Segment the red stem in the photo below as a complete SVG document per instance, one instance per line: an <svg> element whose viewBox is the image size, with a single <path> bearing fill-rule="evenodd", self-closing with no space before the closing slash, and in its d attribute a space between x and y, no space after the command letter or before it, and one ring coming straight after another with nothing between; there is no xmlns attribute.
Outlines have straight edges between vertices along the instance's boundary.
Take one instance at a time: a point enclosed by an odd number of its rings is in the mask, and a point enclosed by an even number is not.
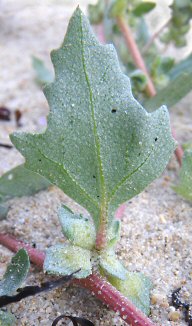
<svg viewBox="0 0 192 326"><path fill-rule="evenodd" d="M109 283L102 277L98 274L92 274L84 279L75 279L71 282L80 286L84 288L88 289L99 299L113 310L116 312L118 312L121 317L127 324L131 324L133 326L155 326L155 324L151 322L149 318L133 305L131 301L126 298ZM0 243L12 251L17 252L21 248L25 248L29 255L31 261L39 267L42 268L45 257L45 253L37 249L30 247L30 245L18 240L12 236L5 234L0 234Z"/></svg>
<svg viewBox="0 0 192 326"><path fill-rule="evenodd" d="M182 147L179 143L175 151L175 155L180 166L181 168L182 164L182 160L184 153L184 152ZM177 139L176 134L174 129L172 127L172 134L175 139Z"/></svg>
<svg viewBox="0 0 192 326"><path fill-rule="evenodd" d="M152 81L150 77L146 66L144 60L136 43L133 37L133 35L127 23L124 19L124 18L119 16L118 18L117 16L117 23L123 35L128 48L135 64L139 69L141 69L146 76L147 78L147 83L146 90L149 96L151 97L156 95L156 90Z"/></svg>

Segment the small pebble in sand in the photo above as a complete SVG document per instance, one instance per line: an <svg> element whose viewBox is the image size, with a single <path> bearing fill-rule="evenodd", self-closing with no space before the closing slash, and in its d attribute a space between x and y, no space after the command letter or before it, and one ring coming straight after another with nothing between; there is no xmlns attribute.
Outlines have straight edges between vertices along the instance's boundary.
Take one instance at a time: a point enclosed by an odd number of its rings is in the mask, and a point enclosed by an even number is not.
<svg viewBox="0 0 192 326"><path fill-rule="evenodd" d="M178 321L179 320L181 316L180 311L176 310L175 311L171 311L168 316L169 320L174 321Z"/></svg>
<svg viewBox="0 0 192 326"><path fill-rule="evenodd" d="M164 294L158 293L154 293L153 295L152 293L151 300L151 304L154 305L156 304L164 308L168 308L169 306L169 304L167 298Z"/></svg>

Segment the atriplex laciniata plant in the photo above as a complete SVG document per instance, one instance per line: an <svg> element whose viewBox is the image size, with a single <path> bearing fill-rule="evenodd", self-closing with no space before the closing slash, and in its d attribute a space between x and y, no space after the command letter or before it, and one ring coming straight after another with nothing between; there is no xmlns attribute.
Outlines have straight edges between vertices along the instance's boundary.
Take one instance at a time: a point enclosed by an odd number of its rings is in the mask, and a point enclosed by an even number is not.
<svg viewBox="0 0 192 326"><path fill-rule="evenodd" d="M138 194L151 182L162 173L175 147L174 141L171 135L168 112L165 106L152 113L147 113L143 107L135 100L132 94L129 78L122 73L119 65L114 47L110 45L101 45L92 33L88 21L78 7L70 21L64 41L60 49L52 52L51 56L55 71L55 81L46 87L44 91L51 109L48 119L48 126L45 132L41 134L14 133L10 138L26 159L26 168L38 173L60 188L70 197L85 208L91 214L86 216L75 214L68 208L64 206L59 210L59 217L63 232L67 239L66 244L58 244L47 249L44 265L44 270L50 274L67 275L79 269L76 278L83 279L88 277L93 273L100 273L145 313L149 315L149 292L151 285L150 281L141 273L129 273L115 254L115 246L119 238L120 224L113 216L120 204Z"/></svg>

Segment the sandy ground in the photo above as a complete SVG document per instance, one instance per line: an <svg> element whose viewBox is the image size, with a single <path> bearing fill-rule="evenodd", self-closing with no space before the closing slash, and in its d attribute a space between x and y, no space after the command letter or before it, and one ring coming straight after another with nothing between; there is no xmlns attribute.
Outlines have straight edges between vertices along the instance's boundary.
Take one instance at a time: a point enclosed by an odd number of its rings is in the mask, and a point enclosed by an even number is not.
<svg viewBox="0 0 192 326"><path fill-rule="evenodd" d="M154 285L152 293L151 318L157 325L168 326L182 326L187 325L181 311L178 322L171 321L174 309L170 303L170 296L172 291L181 286L186 300L190 300L190 296L192 284L192 259L191 255L192 235L192 206L174 193L170 186L177 181L178 166L173 156L168 168L161 178L152 183L143 193L129 202L124 213L121 242L118 246L118 253L130 271L142 271L151 278ZM59 46L63 37L70 16L78 2L69 0L57 1L26 1L0 0L0 7L0 104L8 107L12 110L19 109L23 112L21 130L34 131L42 131L46 125L45 117L48 112L48 106L42 92L34 82L34 74L31 63L31 56L35 55L41 58L51 67L49 56L50 50ZM25 197L10 201L11 207L7 221L1 222L0 231L7 231L32 244L36 242L37 248L43 250L54 243L64 241L57 218L57 208L63 203L68 203L74 209L81 210L79 206L75 204L58 189L52 187L48 190L31 197ZM9 307L18 319L18 326L33 326L44 325L49 326L56 316L63 313L83 316L93 321L96 326L105 325L118 326L125 325L118 316L111 312L101 303L85 290L70 287L57 290L28 299ZM192 138L192 115L191 96L189 95L171 111L171 119L180 141L187 141ZM0 174L21 163L23 159L15 149L9 150L0 148ZM17 129L13 118L10 122L0 122L0 142L9 143L9 134ZM36 284L45 279L44 274L33 267L27 280L27 284ZM11 253L0 245L0 270L1 276L5 268L5 263L11 258ZM85 11L88 0L79 0L80 7ZM189 50L183 49L181 55Z"/></svg>

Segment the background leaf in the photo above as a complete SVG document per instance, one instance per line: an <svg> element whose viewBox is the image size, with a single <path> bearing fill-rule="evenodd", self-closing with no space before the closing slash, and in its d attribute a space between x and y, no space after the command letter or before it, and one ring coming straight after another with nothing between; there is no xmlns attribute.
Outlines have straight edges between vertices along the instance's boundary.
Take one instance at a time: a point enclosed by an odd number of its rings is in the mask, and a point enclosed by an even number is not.
<svg viewBox="0 0 192 326"><path fill-rule="evenodd" d="M114 212L120 204L138 194L152 181L162 173L175 147L170 130L168 111L163 107L151 114L147 113L143 108L132 96L129 78L121 72L114 47L110 45L100 45L91 30L87 19L78 8L71 18L64 41L60 49L52 52L51 56L55 70L55 82L45 87L45 93L51 109L48 119L48 127L44 133L35 135L19 133L11 135L11 140L26 158L26 167L42 175L62 189L65 193L87 209L91 214L98 228L102 220L107 222L108 218L112 219Z"/></svg>
<svg viewBox="0 0 192 326"><path fill-rule="evenodd" d="M11 262L8 266L3 278L0 282L0 296L9 295L15 292L21 285L24 282L30 267L30 264L28 255L25 249L20 249L14 256L11 261Z"/></svg>
<svg viewBox="0 0 192 326"><path fill-rule="evenodd" d="M191 53L188 57L181 61L172 68L169 73L170 78L173 80L181 74L185 72L188 73L192 73L192 55Z"/></svg>
<svg viewBox="0 0 192 326"><path fill-rule="evenodd" d="M149 111L152 111L158 107L163 104L167 104L167 107L171 107L181 100L184 97L192 90L192 72L188 71L190 72L185 72L177 76L174 80L171 80L167 86L160 91L159 91L157 95L145 101L144 104Z"/></svg>
<svg viewBox="0 0 192 326"><path fill-rule="evenodd" d="M180 195L186 199L190 201L192 201L192 150L187 150L184 152L184 156L182 162L182 166L179 172L179 183L178 185L173 187L174 190Z"/></svg>
<svg viewBox="0 0 192 326"><path fill-rule="evenodd" d="M0 205L0 221L6 218L8 213L9 207L5 205Z"/></svg>
<svg viewBox="0 0 192 326"><path fill-rule="evenodd" d="M0 310L0 326L12 326L16 324L16 319L14 315L8 312L7 312Z"/></svg>
<svg viewBox="0 0 192 326"><path fill-rule="evenodd" d="M43 86L52 82L54 78L54 76L52 72L46 67L44 62L40 59L34 56L32 58L32 63L34 70L36 74L36 79L37 83Z"/></svg>
<svg viewBox="0 0 192 326"><path fill-rule="evenodd" d="M20 165L15 168L9 171L2 176L0 178L0 202L3 202L14 197L16 197L27 196L32 195L39 191L47 188L50 184L50 182L43 177L25 168L24 165Z"/></svg>
<svg viewBox="0 0 192 326"><path fill-rule="evenodd" d="M149 1L148 2L146 1L144 2L139 3L133 11L133 14L137 16L141 16L149 12L153 9L155 8L156 4L155 2Z"/></svg>

